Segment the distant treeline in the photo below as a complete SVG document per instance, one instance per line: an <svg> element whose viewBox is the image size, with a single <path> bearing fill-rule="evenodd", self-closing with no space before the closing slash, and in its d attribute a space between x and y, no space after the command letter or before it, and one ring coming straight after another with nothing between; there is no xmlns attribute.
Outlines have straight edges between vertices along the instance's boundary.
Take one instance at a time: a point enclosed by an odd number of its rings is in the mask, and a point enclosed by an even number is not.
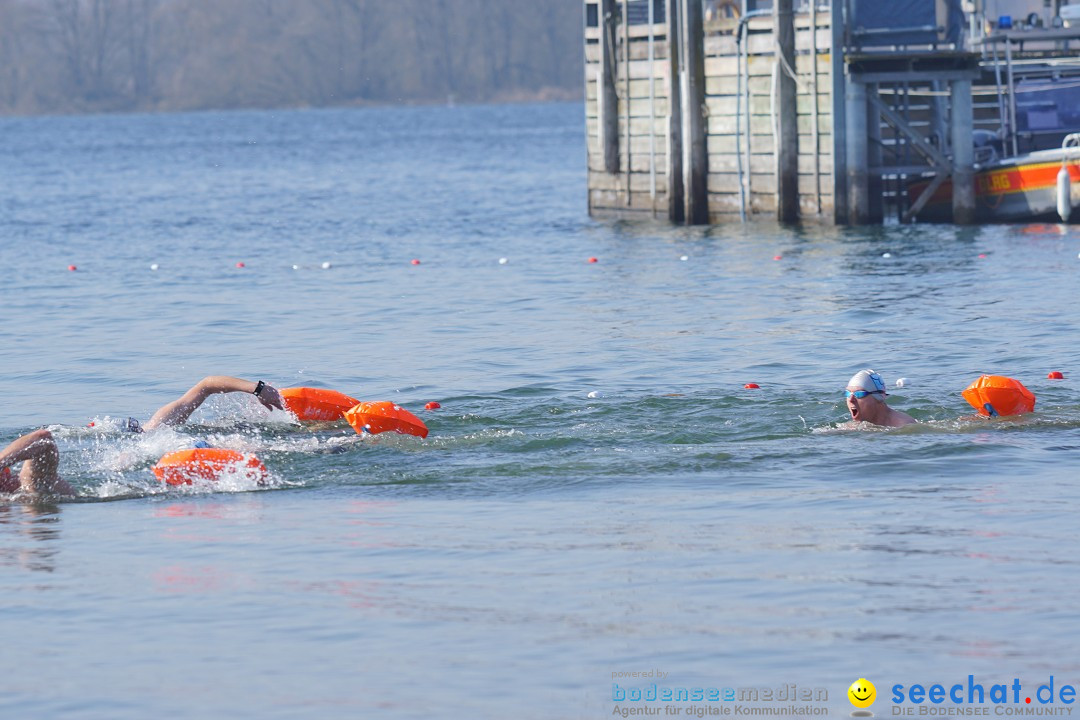
<svg viewBox="0 0 1080 720"><path fill-rule="evenodd" d="M372 103L478 101L580 97L582 90L582 0L0 0L0 114L324 106Z"/></svg>

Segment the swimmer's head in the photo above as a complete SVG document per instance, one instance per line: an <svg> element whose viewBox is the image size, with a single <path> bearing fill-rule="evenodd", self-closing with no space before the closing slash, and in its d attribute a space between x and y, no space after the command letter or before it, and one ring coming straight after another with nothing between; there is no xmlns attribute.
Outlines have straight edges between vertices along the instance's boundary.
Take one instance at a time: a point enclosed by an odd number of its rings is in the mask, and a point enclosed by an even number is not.
<svg viewBox="0 0 1080 720"><path fill-rule="evenodd" d="M845 393L846 404L853 421L860 422L868 422L874 424L882 424L888 411L885 399L886 393L884 383L880 376L872 370L868 369L856 373L848 382Z"/></svg>
<svg viewBox="0 0 1080 720"><path fill-rule="evenodd" d="M883 403L887 394L884 382L878 373L871 369L858 371L847 383L847 390L851 391L864 390Z"/></svg>

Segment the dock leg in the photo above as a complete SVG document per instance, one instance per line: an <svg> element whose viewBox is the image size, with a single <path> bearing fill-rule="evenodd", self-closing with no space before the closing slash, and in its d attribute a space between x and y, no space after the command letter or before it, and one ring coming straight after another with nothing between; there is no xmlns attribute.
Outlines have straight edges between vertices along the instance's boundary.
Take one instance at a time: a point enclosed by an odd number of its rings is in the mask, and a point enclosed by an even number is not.
<svg viewBox="0 0 1080 720"><path fill-rule="evenodd" d="M846 146L847 133L845 103L844 99L848 84L844 68L844 38L843 34L844 22L844 3L833 0L830 11L831 35L831 73L833 132L832 136L834 220L837 224L845 224L850 221L848 205Z"/></svg>
<svg viewBox="0 0 1080 720"><path fill-rule="evenodd" d="M865 225L870 223L870 213L868 171L867 98L865 84L858 82L850 82L848 88L846 106L847 126L847 175L849 222L853 225Z"/></svg>
<svg viewBox="0 0 1080 720"><path fill-rule="evenodd" d="M601 12L600 25L602 31L600 44L601 58L600 86L598 96L598 128L603 151L605 172L616 175L620 170L618 139L618 103L616 91L615 62L616 0L602 0L600 7Z"/></svg>
<svg viewBox="0 0 1080 720"><path fill-rule="evenodd" d="M776 111L779 131L777 153L777 220L783 223L795 223L799 217L798 178L798 140L796 98L797 89L794 76L795 40L793 13L793 0L775 0L773 8L777 60L780 64Z"/></svg>
<svg viewBox="0 0 1080 720"><path fill-rule="evenodd" d="M682 0L680 11L683 15L683 43L686 77L684 103L684 138L687 154L684 165L686 201L686 220L688 224L700 225L709 223L707 179L707 161L705 100L703 4L692 0Z"/></svg>
<svg viewBox="0 0 1080 720"><path fill-rule="evenodd" d="M666 178L667 184L668 218L672 223L681 224L685 218L683 175L682 102L680 63L682 53L680 49L682 34L680 30L679 3L674 0L669 0L666 4L666 16L668 40L668 133Z"/></svg>
<svg viewBox="0 0 1080 720"><path fill-rule="evenodd" d="M972 135L973 115L972 84L970 80L954 80L951 84L951 135L953 154L953 193L952 197L954 223L962 225L975 224L974 152Z"/></svg>
<svg viewBox="0 0 1080 720"><path fill-rule="evenodd" d="M868 107L867 124L867 132L868 174L867 178L869 207L868 216L869 223L879 224L884 221L884 198L885 184L882 175L884 164L884 154L881 128L882 122L881 112L872 104Z"/></svg>

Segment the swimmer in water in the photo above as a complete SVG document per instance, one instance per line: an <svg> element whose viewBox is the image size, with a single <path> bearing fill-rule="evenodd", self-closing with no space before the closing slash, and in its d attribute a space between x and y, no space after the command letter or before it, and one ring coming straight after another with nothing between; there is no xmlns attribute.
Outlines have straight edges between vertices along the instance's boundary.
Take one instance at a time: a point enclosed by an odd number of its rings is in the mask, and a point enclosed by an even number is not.
<svg viewBox="0 0 1080 720"><path fill-rule="evenodd" d="M59 453L53 436L47 429L41 429L18 438L0 452L0 493L25 492L29 494L45 496L70 496L75 494L74 489L58 475ZM277 389L261 381L255 382L227 376L209 376L199 382L178 399L162 407L142 426L132 418L128 419L126 429L135 432L154 429L164 425L181 425L212 394L242 392L254 394L267 409L283 409L282 399ZM18 474L11 473L10 466L19 462L24 463Z"/></svg>
<svg viewBox="0 0 1080 720"><path fill-rule="evenodd" d="M886 394L884 381L875 371L868 369L857 373L849 380L845 393L847 407L854 422L863 422L886 427L899 427L917 422L911 416L889 407L885 400Z"/></svg>
<svg viewBox="0 0 1080 720"><path fill-rule="evenodd" d="M0 452L0 493L14 493L21 490L29 494L47 496L69 496L75 494L73 488L57 474L59 459L59 452L51 433L46 429L41 429L20 437ZM17 474L11 472L10 465L22 461L21 471Z"/></svg>

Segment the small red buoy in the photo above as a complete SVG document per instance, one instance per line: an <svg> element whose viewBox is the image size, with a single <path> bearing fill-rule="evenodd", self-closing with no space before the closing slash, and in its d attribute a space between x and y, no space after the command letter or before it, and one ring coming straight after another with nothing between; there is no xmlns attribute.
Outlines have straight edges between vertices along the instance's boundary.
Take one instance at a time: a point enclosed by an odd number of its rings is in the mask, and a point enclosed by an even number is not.
<svg viewBox="0 0 1080 720"><path fill-rule="evenodd" d="M778 261L782 260L782 255L775 255L773 259L775 260L773 261Z"/></svg>
<svg viewBox="0 0 1080 720"><path fill-rule="evenodd" d="M422 262L418 259L414 259L410 261L412 265L420 265L421 263Z"/></svg>
<svg viewBox="0 0 1080 720"><path fill-rule="evenodd" d="M244 268L246 267L245 263L241 261L242 262L237 262L235 266L237 268Z"/></svg>
<svg viewBox="0 0 1080 720"><path fill-rule="evenodd" d="M92 422L89 422L87 426L90 427L95 427L95 422L91 421Z"/></svg>
<svg viewBox="0 0 1080 720"><path fill-rule="evenodd" d="M598 262L598 258L596 257L589 257L587 261L589 263L596 263Z"/></svg>
<svg viewBox="0 0 1080 720"><path fill-rule="evenodd" d="M1053 371L1048 374L1047 378L1052 379L1059 380L1064 379L1063 373L1059 371Z"/></svg>
<svg viewBox="0 0 1080 720"><path fill-rule="evenodd" d="M426 410L432 410L441 408L441 404L435 401L431 401L426 404L425 407Z"/></svg>
<svg viewBox="0 0 1080 720"><path fill-rule="evenodd" d="M756 383L748 383L744 385L745 390L746 389L760 389L760 386Z"/></svg>
<svg viewBox="0 0 1080 720"><path fill-rule="evenodd" d="M71 271L77 271L77 266L73 264L72 264L68 266L68 270Z"/></svg>
<svg viewBox="0 0 1080 720"><path fill-rule="evenodd" d="M988 255L984 254L979 254L978 257L980 259L986 259Z"/></svg>

